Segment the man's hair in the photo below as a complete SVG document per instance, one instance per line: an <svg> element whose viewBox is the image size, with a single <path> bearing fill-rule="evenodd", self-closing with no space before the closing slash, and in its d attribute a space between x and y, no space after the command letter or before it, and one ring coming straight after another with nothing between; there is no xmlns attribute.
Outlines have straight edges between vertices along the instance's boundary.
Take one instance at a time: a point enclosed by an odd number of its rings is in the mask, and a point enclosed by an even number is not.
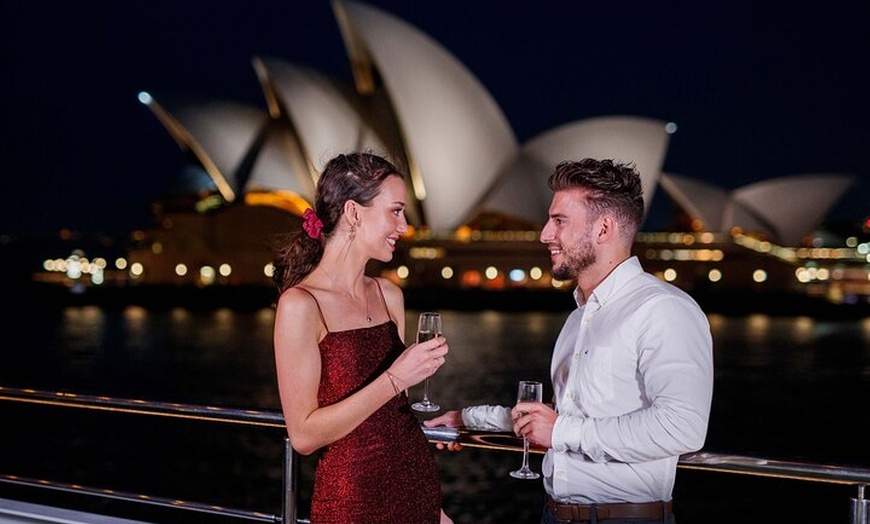
<svg viewBox="0 0 870 524"><path fill-rule="evenodd" d="M577 161L567 161L559 163L548 179L548 186L554 192L572 189L582 189L585 193L585 198L593 220L606 213L613 214L621 225L621 233L625 239L631 242L642 224L644 217L644 206L642 186L640 176L633 163L621 163L608 159L587 158Z"/></svg>

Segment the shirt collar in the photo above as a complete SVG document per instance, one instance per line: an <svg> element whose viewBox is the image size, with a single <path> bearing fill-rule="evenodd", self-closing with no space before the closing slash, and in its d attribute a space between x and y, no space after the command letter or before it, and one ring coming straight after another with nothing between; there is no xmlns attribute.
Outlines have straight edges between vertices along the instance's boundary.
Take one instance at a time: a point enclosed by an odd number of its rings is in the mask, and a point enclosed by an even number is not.
<svg viewBox="0 0 870 524"><path fill-rule="evenodd" d="M588 299L584 302L578 288L574 289L573 293L575 301L580 308L590 302L596 302L603 306L623 285L643 271L637 256L632 256L627 259L615 267L605 279L594 288Z"/></svg>

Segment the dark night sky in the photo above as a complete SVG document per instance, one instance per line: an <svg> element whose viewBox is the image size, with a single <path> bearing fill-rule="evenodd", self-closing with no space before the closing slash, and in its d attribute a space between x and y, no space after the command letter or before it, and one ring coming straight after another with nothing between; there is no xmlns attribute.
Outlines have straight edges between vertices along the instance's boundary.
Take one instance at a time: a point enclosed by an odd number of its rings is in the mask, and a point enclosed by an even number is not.
<svg viewBox="0 0 870 524"><path fill-rule="evenodd" d="M867 67L870 62L869 4L865 2L792 2L769 8L765 2L471 2L455 0L371 0L368 4L381 7L430 35L474 73L495 98L522 142L559 125L595 116L629 114L676 122L680 129L672 138L663 170L707 181L731 189L768 178L808 173L835 172L859 175L859 181L828 217L856 222L870 213L870 111ZM54 232L62 227L115 234L150 225L148 202L165 194L183 166L183 154L149 110L135 98L142 89L160 96L220 98L266 108L250 59L257 55L278 58L351 82L346 52L329 1L217 3L105 1L52 3L0 1L2 65L0 83L0 170L6 187L0 218L0 232Z"/></svg>

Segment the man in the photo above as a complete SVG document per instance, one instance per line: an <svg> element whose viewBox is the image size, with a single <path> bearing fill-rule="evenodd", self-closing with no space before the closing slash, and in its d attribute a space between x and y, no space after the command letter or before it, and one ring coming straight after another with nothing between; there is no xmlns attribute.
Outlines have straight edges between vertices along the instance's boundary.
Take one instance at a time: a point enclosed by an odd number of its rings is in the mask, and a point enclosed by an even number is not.
<svg viewBox="0 0 870 524"><path fill-rule="evenodd" d="M547 182L554 193L548 219L539 237L549 250L555 279L576 281L574 296L579 307L569 315L556 342L551 363L554 408L543 403L523 402L511 409L499 406L474 406L450 412L426 422L426 426L449 425L514 431L529 438L530 443L547 449L542 465L546 495L542 524L573 522L640 523L675 523L671 501L679 455L701 449L706 435L713 388L712 338L706 317L691 296L643 271L637 258L631 255L632 242L645 216L640 178L633 165L589 158L559 164Z"/></svg>

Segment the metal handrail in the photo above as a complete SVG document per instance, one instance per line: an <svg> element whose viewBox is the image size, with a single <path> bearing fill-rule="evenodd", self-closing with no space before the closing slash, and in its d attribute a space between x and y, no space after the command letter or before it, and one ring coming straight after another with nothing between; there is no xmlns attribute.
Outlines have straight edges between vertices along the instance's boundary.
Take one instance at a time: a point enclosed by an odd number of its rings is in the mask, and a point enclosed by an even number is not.
<svg viewBox="0 0 870 524"><path fill-rule="evenodd" d="M223 407L161 402L81 394L59 391L54 392L31 389L12 388L0 386L0 400L95 410L118 412L132 414L150 415L206 421L231 423L254 426L278 428L285 427L283 415L279 412L273 411L227 408Z"/></svg>
<svg viewBox="0 0 870 524"><path fill-rule="evenodd" d="M0 386L0 401L92 410L129 414L146 415L211 422L218 422L257 427L285 428L283 416L280 412L161 402L80 394L61 391L49 391L14 388ZM0 483L54 490L154 506L172 508L254 521L288 524L285 516L170 498L157 497L150 495L121 492L116 490L96 488L41 479L35 479L0 473ZM285 502L284 507L292 509L292 515L296 515L295 478L291 502ZM287 465L293 463L295 456L289 454L285 461L285 483L289 475ZM298 519L297 523L308 523L306 519ZM288 443L286 452L292 450Z"/></svg>
<svg viewBox="0 0 870 524"><path fill-rule="evenodd" d="M94 488L75 484L63 483L41 479L35 479L11 475L0 475L0 482L26 487L46 489L121 501L141 503L153 506L191 511L197 513L203 513L254 521L272 523L282 522L282 518L276 515L207 504L149 495L131 493L108 489Z"/></svg>
<svg viewBox="0 0 870 524"><path fill-rule="evenodd" d="M4 401L156 416L274 428L285 428L283 415L279 411L242 409L129 399L5 387L0 386L0 401ZM818 464L812 462L786 461L757 457L707 452L698 452L682 456L677 464L680 468L704 471L857 486L857 497L851 499L851 524L870 524L870 501L864 497L866 485L870 485L870 468ZM285 437L284 488L282 515L273 515L204 504L89 488L40 480L32 480L10 475L0 475L0 482L63 490L124 500L220 514L226 516L278 523L308 523L308 519L297 517L298 469L298 457ZM467 447L509 451L522 451L522 440L509 434L450 428L422 428L430 442L455 442ZM532 452L543 454L544 450L532 448Z"/></svg>

